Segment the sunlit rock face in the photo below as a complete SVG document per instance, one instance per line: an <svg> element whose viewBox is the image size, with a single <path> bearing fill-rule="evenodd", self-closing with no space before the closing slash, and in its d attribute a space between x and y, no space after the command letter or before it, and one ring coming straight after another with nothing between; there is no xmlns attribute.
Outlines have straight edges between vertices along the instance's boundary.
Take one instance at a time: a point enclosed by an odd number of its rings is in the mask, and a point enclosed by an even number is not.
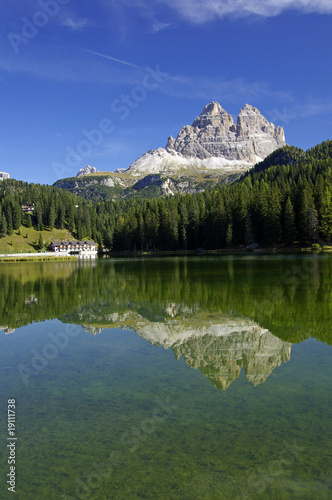
<svg viewBox="0 0 332 500"><path fill-rule="evenodd" d="M199 305L191 307L174 303L164 304L165 317L153 322L134 311L129 311L123 314L113 313L100 318L90 313L90 320L108 322L105 328L120 327L125 329L129 328L133 330L143 339L155 346L173 350L176 360L182 356L190 368L198 369L209 379L214 387L221 390L226 390L239 376L243 368L247 380L255 386L265 382L271 373L281 364L290 360L292 344L279 339L250 319L244 318L235 318L214 313L207 313L199 310ZM85 330L94 334L96 329L84 326ZM98 327L98 333L102 332Z"/></svg>
<svg viewBox="0 0 332 500"><path fill-rule="evenodd" d="M286 145L284 131L267 120L258 109L248 104L243 107L236 120L215 100L207 104L191 125L182 126L176 138L169 136L166 146L150 150L138 158L127 168L114 171L99 172L95 167L87 166L79 170L75 178L59 179L54 185L89 199L103 200L106 195L113 200L143 194L148 197L168 196L178 193L194 193L201 192L221 183L226 184L234 181L275 150Z"/></svg>
<svg viewBox="0 0 332 500"><path fill-rule="evenodd" d="M98 171L95 167L90 167L92 166L88 165L87 166L79 170L76 176L78 177L87 175L95 173L99 172Z"/></svg>
<svg viewBox="0 0 332 500"><path fill-rule="evenodd" d="M248 331L240 331L228 336L218 337L207 335L200 339L194 338L187 343L172 348L177 357L183 356L187 364L194 368L199 368L203 375L209 378L211 382L216 388L226 390L239 376L242 368L244 369L247 379L255 386L265 382L269 375L281 364L290 360L291 352L291 344L282 341L267 331L257 326L252 328Z"/></svg>
<svg viewBox="0 0 332 500"><path fill-rule="evenodd" d="M226 390L239 376L242 368L244 369L247 379L255 386L265 382L269 375L281 364L290 360L291 352L291 344L284 342L250 320L245 320L224 319L224 321L216 324L205 324L200 327L184 329L184 324L180 325L177 321L170 321L165 324L161 323L150 325L137 325L136 330L139 335L155 345L171 348L178 360L182 356L188 365L193 368L198 368L204 376L208 377L213 385L219 389Z"/></svg>
<svg viewBox="0 0 332 500"><path fill-rule="evenodd" d="M85 331L85 332L89 333L94 336L98 334L102 333L103 329L102 328L94 327L90 326L82 325Z"/></svg>
<svg viewBox="0 0 332 500"><path fill-rule="evenodd" d="M275 126L262 116L258 109L250 105L246 104L239 114L235 125L231 115L224 110L218 102L213 101L205 107L200 115L196 118L191 126L186 126L181 129L176 140L170 137L166 148L169 152L173 150L187 157L197 157L201 159L213 157L223 157L229 160L241 160L254 164L258 159L263 159L277 148L285 145L285 138L283 129Z"/></svg>
<svg viewBox="0 0 332 500"><path fill-rule="evenodd" d="M192 125L186 125L180 131L176 139L170 136L165 149L161 148L149 151L135 161L125 172L135 175L144 173L166 173L180 169L185 170L190 166L198 169L215 170L228 168L237 170L247 169L263 159L275 150L286 145L284 131L281 127L277 127L265 118L258 109L248 104L241 110L235 124L231 115L220 106L219 102L213 101L204 107L201 114L197 116Z"/></svg>

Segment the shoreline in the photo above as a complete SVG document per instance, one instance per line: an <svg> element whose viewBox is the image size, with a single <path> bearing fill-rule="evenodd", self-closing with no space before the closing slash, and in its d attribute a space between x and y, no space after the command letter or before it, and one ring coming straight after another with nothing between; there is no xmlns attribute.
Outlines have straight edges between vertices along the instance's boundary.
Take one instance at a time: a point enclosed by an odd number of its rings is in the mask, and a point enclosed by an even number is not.
<svg viewBox="0 0 332 500"><path fill-rule="evenodd" d="M135 251L113 251L107 252L98 255L100 258L115 257L142 257L174 256L198 256L231 255L242 255L277 254L323 254L332 253L332 246L328 246L330 247L318 249L310 247L278 247L272 248L264 247L256 249L240 248L232 248L213 250L206 250L202 249L194 250L163 250Z"/></svg>
<svg viewBox="0 0 332 500"><path fill-rule="evenodd" d="M55 260L58 261L71 261L78 260L78 257L72 256L46 256L42 254L38 254L32 253L31 255L13 256L12 257L9 253L8 256L0 255L0 263L7 263L28 262L32 262L43 261L43 262Z"/></svg>
<svg viewBox="0 0 332 500"><path fill-rule="evenodd" d="M181 257L190 256L206 256L229 255L252 255L269 254L273 255L292 254L325 254L332 253L332 246L320 249L309 247L284 247L248 249L249 248L232 248L213 250L206 250L202 249L194 250L170 250L132 251L125 251L105 252L97 255L96 258L143 257L152 257L175 256ZM78 256L60 255L46 253L37 253L33 252L28 254L0 254L0 263L16 262L57 261L71 261L78 260Z"/></svg>

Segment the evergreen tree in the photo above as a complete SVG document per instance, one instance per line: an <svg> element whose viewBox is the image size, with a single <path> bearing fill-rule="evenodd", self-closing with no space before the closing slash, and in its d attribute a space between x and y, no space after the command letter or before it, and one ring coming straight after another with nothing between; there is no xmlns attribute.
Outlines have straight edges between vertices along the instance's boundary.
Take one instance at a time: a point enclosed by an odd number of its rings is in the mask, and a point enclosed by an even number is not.
<svg viewBox="0 0 332 500"><path fill-rule="evenodd" d="M332 235L332 195L330 187L326 186L321 199L321 209L320 224L319 228L322 236L326 241L331 241Z"/></svg>
<svg viewBox="0 0 332 500"><path fill-rule="evenodd" d="M302 194L302 196L299 217L299 233L300 243L304 245L312 244L316 239L318 235L318 227L319 229L318 217L316 209L314 205L312 195L308 187L304 187Z"/></svg>
<svg viewBox="0 0 332 500"><path fill-rule="evenodd" d="M185 200L181 198L179 204L178 208L179 212L179 237L181 246L183 249L187 249L187 231L188 223L189 219L188 212Z"/></svg>
<svg viewBox="0 0 332 500"><path fill-rule="evenodd" d="M282 229L280 220L281 218L281 213L280 194L278 188L271 188L268 203L268 210L266 219L265 234L265 239L266 243L270 245L274 245L280 242L281 233L281 229Z"/></svg>
<svg viewBox="0 0 332 500"><path fill-rule="evenodd" d="M110 230L108 230L104 238L104 245L107 250L111 250L113 247L113 232Z"/></svg>
<svg viewBox="0 0 332 500"><path fill-rule="evenodd" d="M36 245L37 247L37 249L42 250L44 246L44 243L41 231L39 234L38 240Z"/></svg>
<svg viewBox="0 0 332 500"><path fill-rule="evenodd" d="M27 228L32 228L32 221L31 216L30 214L26 214L25 217L24 223Z"/></svg>
<svg viewBox="0 0 332 500"><path fill-rule="evenodd" d="M293 206L289 196L288 197L285 205L284 212L283 237L284 241L286 245L292 245L296 241L297 237L297 231L295 221L295 214Z"/></svg>
<svg viewBox="0 0 332 500"><path fill-rule="evenodd" d="M12 210L11 205L8 205L7 208L7 235L11 236L13 233L12 213Z"/></svg>
<svg viewBox="0 0 332 500"><path fill-rule="evenodd" d="M22 220L22 211L21 206L18 200L16 200L14 206L12 210L13 216L13 229L16 230L21 226Z"/></svg>
<svg viewBox="0 0 332 500"><path fill-rule="evenodd" d="M55 206L53 201L52 201L49 208L48 219L48 224L49 230L53 231L55 224Z"/></svg>
<svg viewBox="0 0 332 500"><path fill-rule="evenodd" d="M227 246L231 246L233 242L233 232L232 225L230 222L227 227L226 234L226 244Z"/></svg>
<svg viewBox="0 0 332 500"><path fill-rule="evenodd" d="M0 237L5 237L7 234L7 220L4 214L3 213L0 228Z"/></svg>

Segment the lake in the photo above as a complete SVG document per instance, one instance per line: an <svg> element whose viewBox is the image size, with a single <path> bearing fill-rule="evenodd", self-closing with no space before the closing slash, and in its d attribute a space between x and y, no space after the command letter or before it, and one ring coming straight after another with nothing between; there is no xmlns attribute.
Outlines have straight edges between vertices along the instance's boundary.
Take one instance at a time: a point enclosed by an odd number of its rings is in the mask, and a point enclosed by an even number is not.
<svg viewBox="0 0 332 500"><path fill-rule="evenodd" d="M20 500L79 499L197 499L201 500L290 499L332 499L332 405L331 321L332 315L332 256L318 255L246 256L101 259L88 261L0 264L0 336L1 404L1 498L13 498L6 480L15 481L15 498ZM15 400L15 425L11 439L8 433L7 400ZM10 449L15 460L15 470L8 479Z"/></svg>

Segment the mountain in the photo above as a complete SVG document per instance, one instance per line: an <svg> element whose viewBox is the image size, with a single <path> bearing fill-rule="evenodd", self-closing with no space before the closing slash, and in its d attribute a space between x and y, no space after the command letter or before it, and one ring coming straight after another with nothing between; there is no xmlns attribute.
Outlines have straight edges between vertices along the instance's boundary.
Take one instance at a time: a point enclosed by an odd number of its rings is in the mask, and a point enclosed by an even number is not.
<svg viewBox="0 0 332 500"><path fill-rule="evenodd" d="M188 366L194 369L199 369L203 375L207 377L215 388L225 391L239 376L243 368L247 379L255 386L265 382L271 373L284 362L289 362L291 355L291 342L285 342L249 318L235 318L217 313L213 313L179 306L173 302L164 311L165 317L155 321L132 310L121 314L116 312L109 314L104 314L97 308L81 308L61 319L67 322L77 322L83 326L85 331L93 335L101 334L104 328L113 328L132 329L143 339L155 346L172 350L176 359L183 357ZM146 312L147 316L151 315L151 310ZM103 326L94 326L94 322L98 325L103 324Z"/></svg>
<svg viewBox="0 0 332 500"><path fill-rule="evenodd" d="M88 165L84 168L79 170L79 171L76 176L78 177L90 174L96 173L99 171L94 167L90 167L92 166Z"/></svg>
<svg viewBox="0 0 332 500"><path fill-rule="evenodd" d="M239 319L220 317L200 320L199 315L194 322L174 319L170 321L156 323L147 321L141 318L133 328L139 336L154 345L172 349L176 358L183 357L188 366L197 369L211 381L212 385L218 389L225 390L238 378L242 369L244 369L247 379L255 386L265 382L269 375L281 364L290 360L292 344L281 340L273 335L267 330L262 328L256 323L247 318Z"/></svg>
<svg viewBox="0 0 332 500"><path fill-rule="evenodd" d="M176 139L170 136L165 149L152 150L137 159L125 172L130 173L134 176L144 173L157 173L164 172L170 174L176 174L179 169L184 169L189 166L202 171L217 170L224 172L246 170L263 159L275 150L286 145L283 128L275 126L262 116L259 110L250 105L246 104L239 114L235 125L231 115L226 112L217 101L213 101L204 108L200 115L196 117L191 126L187 125L181 129Z"/></svg>
<svg viewBox="0 0 332 500"><path fill-rule="evenodd" d="M142 196L146 189L155 189L154 179L158 178L158 174L151 174L137 181L134 188L130 188L144 199L121 199L116 203L109 201L94 204L70 193L52 186L42 186L9 179L1 180L0 201L0 238L11 237L14 230L19 231L21 225L28 229L32 227L38 231L58 229L68 229L76 239L93 239L101 247L116 251L177 250L217 249L247 246L251 248L282 245L308 247L314 244L314 249L328 250L332 240L332 141L328 140L306 151L290 146L280 148L250 170L236 182L199 193L162 197L149 200ZM121 188L111 176L103 177L101 172L78 177L74 181L86 180L98 189L112 189L121 195ZM166 178L159 181L162 188L172 190L173 179ZM22 204L34 204L33 214L25 214L22 210ZM10 238L3 244L8 252L12 247ZM105 183L113 183L113 188ZM85 196L92 192L87 190ZM98 174L101 180L98 185Z"/></svg>
<svg viewBox="0 0 332 500"><path fill-rule="evenodd" d="M277 127L262 116L258 109L248 104L241 110L235 124L231 115L224 110L218 102L214 101L204 107L200 115L196 117L191 126L187 125L181 129L176 139L170 135L166 147L148 151L136 160L126 169L119 169L114 172L99 172L93 167L88 166L80 170L75 178L70 178L57 181L57 186L90 199L116 199L120 197L154 197L178 193L190 193L203 191L219 183L229 183L264 159L275 150L286 145L284 132L281 127Z"/></svg>
<svg viewBox="0 0 332 500"><path fill-rule="evenodd" d="M10 174L5 172L0 172L0 181L2 181L4 179L8 179L10 178Z"/></svg>

